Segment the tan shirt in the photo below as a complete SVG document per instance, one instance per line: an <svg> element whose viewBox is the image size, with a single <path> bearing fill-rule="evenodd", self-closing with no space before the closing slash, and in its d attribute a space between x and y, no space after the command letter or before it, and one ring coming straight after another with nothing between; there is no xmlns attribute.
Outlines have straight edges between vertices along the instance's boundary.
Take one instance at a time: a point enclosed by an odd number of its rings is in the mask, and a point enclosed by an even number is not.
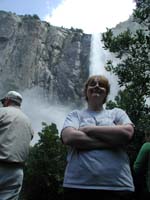
<svg viewBox="0 0 150 200"><path fill-rule="evenodd" d="M33 136L33 130L31 126L31 124L27 116L23 113L19 107L10 106L8 107L4 107L0 108L0 161L15 162L24 163L27 158L29 152L30 142Z"/></svg>

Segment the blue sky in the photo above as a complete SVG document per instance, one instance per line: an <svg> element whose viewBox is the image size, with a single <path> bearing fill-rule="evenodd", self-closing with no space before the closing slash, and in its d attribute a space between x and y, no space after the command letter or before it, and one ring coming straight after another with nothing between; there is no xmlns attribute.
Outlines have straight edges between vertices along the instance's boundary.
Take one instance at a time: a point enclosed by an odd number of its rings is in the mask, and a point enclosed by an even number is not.
<svg viewBox="0 0 150 200"><path fill-rule="evenodd" d="M0 0L0 10L10 11L15 13L19 15L29 14L34 15L32 14L37 14L41 19L45 19L44 18L47 13L51 13L52 10L58 6L58 4L60 4L62 0Z"/></svg>
<svg viewBox="0 0 150 200"><path fill-rule="evenodd" d="M135 4L134 0L0 0L0 10L10 11L20 15L28 14L32 15L37 14L41 19L46 21L53 25L66 27L67 28L71 28L71 27L83 29L85 33L103 32L108 28L112 28L116 26L119 22L126 21L133 12L134 7L135 9Z"/></svg>

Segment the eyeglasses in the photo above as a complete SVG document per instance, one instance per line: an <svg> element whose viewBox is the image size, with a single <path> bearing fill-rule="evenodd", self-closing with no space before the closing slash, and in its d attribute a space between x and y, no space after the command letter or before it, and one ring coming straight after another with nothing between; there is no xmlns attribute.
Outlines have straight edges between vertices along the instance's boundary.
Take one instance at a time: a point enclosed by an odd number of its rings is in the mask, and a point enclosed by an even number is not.
<svg viewBox="0 0 150 200"><path fill-rule="evenodd" d="M98 81L92 80L94 81L89 82L88 86L94 87L97 86L101 87L105 87L104 84L99 81Z"/></svg>

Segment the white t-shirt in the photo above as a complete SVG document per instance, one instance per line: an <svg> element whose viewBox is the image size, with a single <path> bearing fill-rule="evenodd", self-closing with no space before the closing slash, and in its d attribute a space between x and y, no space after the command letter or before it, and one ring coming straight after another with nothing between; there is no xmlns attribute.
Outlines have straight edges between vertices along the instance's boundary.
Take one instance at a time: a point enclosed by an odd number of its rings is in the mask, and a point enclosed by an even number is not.
<svg viewBox="0 0 150 200"><path fill-rule="evenodd" d="M134 191L134 187L129 164L129 159L124 149L119 148L109 150L109 149L94 150L82 151L70 147L70 150L68 151L67 162L65 173L63 186L71 188L94 189L108 190L125 191ZM90 111L87 109L79 111L80 110L75 110L68 114L64 123L63 129L67 127L71 127L78 128L82 126L92 125L101 126L110 126L120 124L125 124L132 123L127 114L123 110L118 108L113 108L115 109L109 110L104 109L99 112Z"/></svg>

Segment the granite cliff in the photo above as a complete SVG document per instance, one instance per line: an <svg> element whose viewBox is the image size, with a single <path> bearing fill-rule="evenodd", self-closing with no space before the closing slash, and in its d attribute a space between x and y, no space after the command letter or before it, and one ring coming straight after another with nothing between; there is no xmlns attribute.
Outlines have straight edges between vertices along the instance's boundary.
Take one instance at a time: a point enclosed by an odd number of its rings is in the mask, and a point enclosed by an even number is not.
<svg viewBox="0 0 150 200"><path fill-rule="evenodd" d="M81 89L85 80L86 80L89 75L89 60L91 41L91 35L83 33L82 29L65 29L67 28L53 26L44 21L41 21L37 15L16 15L15 13L0 11L0 94L1 96L9 90L18 90L22 92L26 89L38 87L43 88L44 94L48 101L55 102L60 102L64 105L72 104L75 103L80 105L82 93ZM118 34L128 28L134 32L138 27L136 23L132 22L132 17L130 17L128 21L123 22L117 25L113 30L114 34Z"/></svg>
<svg viewBox="0 0 150 200"><path fill-rule="evenodd" d="M9 90L16 90L23 91L26 89L30 89L37 86L43 88L46 97L50 100L66 104L80 100L81 96L81 88L85 80L89 74L89 59L91 35L85 34L79 29L66 29L62 27L55 27L44 21L42 21L35 15L29 15L19 16L13 13L9 12L0 11L0 84L0 95Z"/></svg>

